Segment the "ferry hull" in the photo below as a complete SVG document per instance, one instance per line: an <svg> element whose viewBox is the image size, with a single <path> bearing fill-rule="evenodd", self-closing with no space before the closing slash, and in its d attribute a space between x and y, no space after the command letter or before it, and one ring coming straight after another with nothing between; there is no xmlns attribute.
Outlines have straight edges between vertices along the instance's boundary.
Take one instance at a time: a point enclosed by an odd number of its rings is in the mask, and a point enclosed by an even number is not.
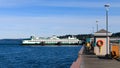
<svg viewBox="0 0 120 68"><path fill-rule="evenodd" d="M73 38L68 37L68 38L61 39L56 37L46 38L39 38L31 37L31 39L29 40L23 40L22 43L24 45L79 45L79 44L81 41L76 38L73 37Z"/></svg>
<svg viewBox="0 0 120 68"><path fill-rule="evenodd" d="M60 43L62 44L54 43L50 43L38 44L37 43L33 44L25 43L27 44L21 44L24 45L81 45L78 43L70 43L72 44L68 43Z"/></svg>

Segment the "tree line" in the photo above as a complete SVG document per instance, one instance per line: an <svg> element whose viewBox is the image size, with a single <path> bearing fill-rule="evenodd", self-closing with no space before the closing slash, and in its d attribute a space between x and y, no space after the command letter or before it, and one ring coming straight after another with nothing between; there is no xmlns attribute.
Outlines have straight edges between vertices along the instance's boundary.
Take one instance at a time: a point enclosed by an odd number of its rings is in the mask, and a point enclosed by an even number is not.
<svg viewBox="0 0 120 68"><path fill-rule="evenodd" d="M66 38L71 37L75 37L80 40L85 40L87 38L91 38L95 36L92 34L84 34L72 35L68 34L70 35L57 36L60 38ZM120 37L120 32L115 32L117 33L114 33L110 36L113 37Z"/></svg>

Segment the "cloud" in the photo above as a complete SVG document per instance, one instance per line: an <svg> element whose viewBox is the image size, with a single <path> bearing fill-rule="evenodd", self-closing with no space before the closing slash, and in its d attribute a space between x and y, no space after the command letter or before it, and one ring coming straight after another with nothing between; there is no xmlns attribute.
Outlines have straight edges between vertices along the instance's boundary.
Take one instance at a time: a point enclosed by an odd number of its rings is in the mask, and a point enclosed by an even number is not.
<svg viewBox="0 0 120 68"><path fill-rule="evenodd" d="M94 25L97 19L99 22L99 24L103 25L105 21L105 17L103 16L98 17L100 16L50 16L36 17L27 17L23 16L25 17L19 16L3 16L1 17L0 18L0 22L4 24L5 23L12 23L10 24L14 23L18 24L25 23L22 25L27 24L35 24L33 23L38 24L36 23L40 24L38 23L43 24L65 24L63 25L72 24L87 25ZM109 22L112 24L119 24L119 20L120 16L109 16Z"/></svg>
<svg viewBox="0 0 120 68"><path fill-rule="evenodd" d="M3 27L3 25L5 29L7 27L11 28L14 27L13 29L16 28L17 28L17 29L21 27L28 28L28 29L32 27L36 27L35 28L39 27L43 27L44 28L40 28L43 29L47 27L45 26L51 26L52 29L59 29L63 30L60 28L69 29L79 29L89 27L87 28L91 27L89 28L93 27L91 26L95 24L96 17L85 17L81 16L83 17L77 16L54 16L40 17L19 17L12 16L8 17L0 17L0 21L1 23L0 27ZM13 27L9 27L11 25ZM28 27L25 27L26 26Z"/></svg>
<svg viewBox="0 0 120 68"><path fill-rule="evenodd" d="M63 16L65 17L61 16L49 16L47 17L0 17L0 23L1 21L0 29L5 30L3 31L10 29L15 31L19 30L23 31L22 30L26 31L30 30L31 31L39 30L39 29L47 31L45 32L50 31L54 31L52 32L56 31L56 33L60 33L58 31L62 31L61 34L63 31L63 33L67 32L67 33L71 32L70 33L74 32L72 33L77 33L78 30L79 32L79 30L84 33L92 29L92 27L95 27L96 26L96 22L95 22L98 18L99 20L99 27L104 28L104 26L103 26L105 21L104 18L105 17L95 17L97 16L93 17L95 16L91 17L87 16L88 17L78 16ZM41 32L43 32L42 30ZM77 31L74 31L75 30Z"/></svg>
<svg viewBox="0 0 120 68"><path fill-rule="evenodd" d="M105 28L105 17L88 16L63 16L65 17L61 16L55 16L39 17L24 17L10 16L6 16L4 17L0 17L0 21L1 25L0 26L1 32L1 36L2 38L6 38L11 37L9 38L15 37L19 37L17 38L24 37L28 37L32 35L43 36L59 35L72 34L79 34L88 33L92 33L93 29L94 26L94 31L96 31L96 20L100 21L98 22L99 26L99 29ZM120 16L109 16L109 31L112 32L117 32L120 30L118 29L120 24L119 21Z"/></svg>
<svg viewBox="0 0 120 68"><path fill-rule="evenodd" d="M0 22L7 23L43 23L41 24L48 23L52 23L56 24L54 23L61 24L59 23L66 24L80 24L78 23L82 24L81 23L87 24L95 20L97 18L93 16L90 17L90 16L85 17L87 16L50 16L36 17L27 17L23 16L25 17L20 16L22 17L18 16L2 16L4 17L0 17Z"/></svg>

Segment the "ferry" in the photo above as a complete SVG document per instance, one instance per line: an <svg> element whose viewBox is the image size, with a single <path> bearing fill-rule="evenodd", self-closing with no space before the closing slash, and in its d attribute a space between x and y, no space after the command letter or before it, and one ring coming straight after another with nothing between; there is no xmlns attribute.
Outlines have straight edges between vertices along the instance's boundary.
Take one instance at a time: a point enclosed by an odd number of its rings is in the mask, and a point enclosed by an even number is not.
<svg viewBox="0 0 120 68"><path fill-rule="evenodd" d="M78 45L82 42L80 40L74 37L70 37L61 39L56 36L48 37L49 38L39 37L31 36L29 40L23 40L22 43L24 45Z"/></svg>

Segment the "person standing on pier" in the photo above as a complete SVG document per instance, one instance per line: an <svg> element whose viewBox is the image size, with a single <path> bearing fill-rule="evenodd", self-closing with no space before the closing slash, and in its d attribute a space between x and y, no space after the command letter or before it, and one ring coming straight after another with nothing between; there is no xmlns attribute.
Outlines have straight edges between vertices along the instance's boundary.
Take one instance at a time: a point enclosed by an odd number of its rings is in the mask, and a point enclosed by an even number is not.
<svg viewBox="0 0 120 68"><path fill-rule="evenodd" d="M91 48L91 46L90 42L87 42L85 46L86 53L89 53Z"/></svg>

